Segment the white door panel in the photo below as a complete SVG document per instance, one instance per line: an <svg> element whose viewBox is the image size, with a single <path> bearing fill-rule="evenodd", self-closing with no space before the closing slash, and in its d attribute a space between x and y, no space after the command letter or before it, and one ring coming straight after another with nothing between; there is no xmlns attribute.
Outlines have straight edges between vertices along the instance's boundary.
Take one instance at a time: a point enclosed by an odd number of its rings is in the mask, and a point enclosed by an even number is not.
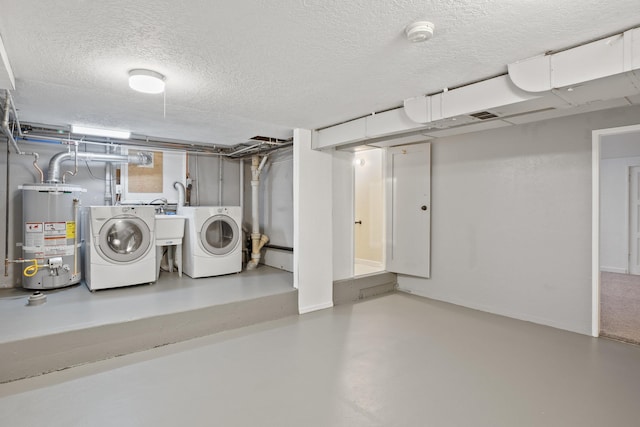
<svg viewBox="0 0 640 427"><path fill-rule="evenodd" d="M630 215L630 234L629 232L630 242L629 273L639 275L640 273L640 166L634 166L630 168L630 195L629 199Z"/></svg>
<svg viewBox="0 0 640 427"><path fill-rule="evenodd" d="M430 217L431 213L430 198L430 143L420 144L388 148L386 159L387 201L387 237L386 270L393 272L428 278L430 274Z"/></svg>

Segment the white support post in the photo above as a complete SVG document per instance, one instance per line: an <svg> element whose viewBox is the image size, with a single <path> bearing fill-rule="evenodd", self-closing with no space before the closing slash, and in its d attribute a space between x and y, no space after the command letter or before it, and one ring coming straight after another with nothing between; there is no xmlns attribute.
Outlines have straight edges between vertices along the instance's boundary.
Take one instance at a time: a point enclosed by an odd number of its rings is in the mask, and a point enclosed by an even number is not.
<svg viewBox="0 0 640 427"><path fill-rule="evenodd" d="M299 310L301 314L326 308L333 307L332 205L332 152L316 151L311 148L312 131L303 129L295 129L294 134L293 152L294 160L294 285L298 289Z"/></svg>

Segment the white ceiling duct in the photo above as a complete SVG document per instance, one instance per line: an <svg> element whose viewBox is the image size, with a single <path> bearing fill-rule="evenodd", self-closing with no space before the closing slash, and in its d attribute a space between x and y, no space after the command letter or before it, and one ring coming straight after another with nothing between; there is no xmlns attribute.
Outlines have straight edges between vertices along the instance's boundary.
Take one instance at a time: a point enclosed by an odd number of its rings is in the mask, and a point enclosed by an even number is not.
<svg viewBox="0 0 640 427"><path fill-rule="evenodd" d="M508 65L508 74L428 96L421 96L405 99L403 107L319 130L314 134L314 147L318 149L352 144L359 142L379 146L378 140L389 139L384 145L396 145L402 143L404 136L418 133L430 137L441 137L591 111L639 103L640 99L640 27L617 35L553 54L537 56Z"/></svg>

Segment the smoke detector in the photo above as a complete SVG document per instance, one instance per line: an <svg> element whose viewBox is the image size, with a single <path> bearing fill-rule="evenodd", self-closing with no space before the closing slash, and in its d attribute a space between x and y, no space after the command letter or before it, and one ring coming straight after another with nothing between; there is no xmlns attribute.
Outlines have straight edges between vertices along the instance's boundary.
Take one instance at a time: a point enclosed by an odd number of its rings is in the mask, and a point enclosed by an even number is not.
<svg viewBox="0 0 640 427"><path fill-rule="evenodd" d="M430 22L426 21L418 21L408 25L405 29L405 34L407 38L410 42L415 43L424 42L432 38L434 30L434 24Z"/></svg>

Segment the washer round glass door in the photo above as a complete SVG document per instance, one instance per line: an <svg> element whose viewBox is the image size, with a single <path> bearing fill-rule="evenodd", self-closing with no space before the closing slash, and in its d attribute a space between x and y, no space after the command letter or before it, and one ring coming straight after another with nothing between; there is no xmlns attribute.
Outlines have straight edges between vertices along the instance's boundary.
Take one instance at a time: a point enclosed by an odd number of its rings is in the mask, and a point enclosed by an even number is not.
<svg viewBox="0 0 640 427"><path fill-rule="evenodd" d="M205 250L214 255L224 255L232 251L237 246L239 239L239 230L237 224L229 217L225 215L216 215L207 219L203 225L200 234L201 242Z"/></svg>
<svg viewBox="0 0 640 427"><path fill-rule="evenodd" d="M103 254L110 260L123 263L135 261L147 253L151 243L150 232L149 228L145 222L138 217L125 215L111 218L101 227L99 235L100 249Z"/></svg>

